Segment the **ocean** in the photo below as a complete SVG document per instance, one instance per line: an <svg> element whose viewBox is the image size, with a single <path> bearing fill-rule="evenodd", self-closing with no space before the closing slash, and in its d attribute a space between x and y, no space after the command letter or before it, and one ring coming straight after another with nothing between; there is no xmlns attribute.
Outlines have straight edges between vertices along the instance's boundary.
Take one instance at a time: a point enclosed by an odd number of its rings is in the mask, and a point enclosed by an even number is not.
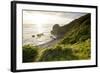
<svg viewBox="0 0 100 73"><path fill-rule="evenodd" d="M52 39L53 38L49 37L53 35L49 32L51 31L54 24L43 24L39 25L35 24L23 24L23 45L31 44L34 45L39 45L44 44L52 40ZM33 34L34 37L32 37ZM41 36L39 36L40 34ZM42 34L43 35L41 35L41 34Z"/></svg>

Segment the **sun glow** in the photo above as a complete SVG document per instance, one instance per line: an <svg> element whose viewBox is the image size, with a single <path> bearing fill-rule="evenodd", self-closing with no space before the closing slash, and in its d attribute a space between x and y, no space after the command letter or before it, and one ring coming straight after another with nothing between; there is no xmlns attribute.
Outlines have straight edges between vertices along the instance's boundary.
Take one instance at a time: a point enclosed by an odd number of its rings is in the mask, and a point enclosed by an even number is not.
<svg viewBox="0 0 100 73"><path fill-rule="evenodd" d="M27 24L33 24L34 25L35 23L36 27L35 30L36 28L38 33L42 33L46 31L43 30L46 28L43 28L43 25L47 24L51 24L49 25L54 24L58 22L62 22L65 21L65 20L61 18L61 17L54 14L46 14L38 12L37 13L29 12L24 11L23 14L24 12L23 20L24 22L22 23Z"/></svg>
<svg viewBox="0 0 100 73"><path fill-rule="evenodd" d="M39 33L43 33L44 30L42 26L44 25L42 24L46 24L44 23L48 22L48 16L47 15L39 14L35 14L33 17L31 22L35 24L36 24L38 32Z"/></svg>
<svg viewBox="0 0 100 73"><path fill-rule="evenodd" d="M37 33L41 33L45 32L45 27L43 26L48 25L50 25L51 29L53 25L56 24L60 24L58 25L62 26L70 22L74 19L78 17L80 17L76 14L73 15L73 13L64 13L54 12L50 12L36 11L23 11L23 24L27 24L25 25L31 24L37 27L34 29L37 30ZM50 30L49 28L48 30Z"/></svg>

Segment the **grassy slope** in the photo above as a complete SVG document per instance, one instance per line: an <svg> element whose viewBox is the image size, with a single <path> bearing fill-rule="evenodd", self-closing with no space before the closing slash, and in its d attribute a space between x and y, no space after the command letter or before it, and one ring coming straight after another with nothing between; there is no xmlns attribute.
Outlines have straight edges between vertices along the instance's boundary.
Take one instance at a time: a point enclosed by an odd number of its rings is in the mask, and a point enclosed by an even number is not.
<svg viewBox="0 0 100 73"><path fill-rule="evenodd" d="M60 41L59 42L56 46L55 44L55 47L51 48L48 48L41 50L41 48L38 48L36 52L36 48L34 51L35 51L35 54L28 55L28 57L27 59L25 57L27 56L25 55L23 55L23 59L24 57L27 61L28 58L29 60L29 56L33 57L34 59L32 60L31 58L30 62L35 61L55 61L70 60L79 60L86 59L90 59L91 56L90 55L91 52L90 51L91 44L90 43L91 39L90 41L91 36L89 35L91 35L90 30L91 23L90 22L90 14L86 14L88 15L83 16L78 19L75 20L68 24L61 27L57 30L57 33L54 32L56 31L52 31L53 34L58 35L62 35L63 39ZM32 47L34 48L36 47L32 46L31 49ZM23 49L24 50L26 47L23 48ZM29 44L28 46L30 46ZM25 53L27 54L27 52ZM23 62L25 62L24 60ZM29 51L29 48L28 49ZM36 56L38 57L35 57Z"/></svg>
<svg viewBox="0 0 100 73"><path fill-rule="evenodd" d="M60 42L63 44L68 43L73 44L77 42L81 42L86 40L86 39L90 38L91 33L90 32L91 28L90 30L91 27L90 22L90 14L86 14L88 15L83 16L78 19L75 20L70 23L68 24L70 25L65 25L65 27L61 27L67 29L66 27L68 26L69 27L67 33L66 31L65 36L64 39Z"/></svg>

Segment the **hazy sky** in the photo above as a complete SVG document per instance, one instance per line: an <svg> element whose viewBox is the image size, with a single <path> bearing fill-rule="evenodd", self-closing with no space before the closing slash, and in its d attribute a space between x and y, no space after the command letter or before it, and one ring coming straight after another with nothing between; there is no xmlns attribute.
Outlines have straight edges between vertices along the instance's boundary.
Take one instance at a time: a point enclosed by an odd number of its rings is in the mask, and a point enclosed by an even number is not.
<svg viewBox="0 0 100 73"><path fill-rule="evenodd" d="M56 12L42 11L25 11L24 9L23 14L23 24L67 24L68 23L74 19L76 19L80 17L81 16L85 15L87 13L83 13L69 12Z"/></svg>

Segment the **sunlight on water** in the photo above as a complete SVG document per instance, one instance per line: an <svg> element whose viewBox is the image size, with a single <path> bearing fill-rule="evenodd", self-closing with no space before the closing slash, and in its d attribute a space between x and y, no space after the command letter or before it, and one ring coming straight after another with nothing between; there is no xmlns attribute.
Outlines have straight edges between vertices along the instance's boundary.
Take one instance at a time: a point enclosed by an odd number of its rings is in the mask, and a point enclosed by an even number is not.
<svg viewBox="0 0 100 73"><path fill-rule="evenodd" d="M24 24L23 27L23 45L28 44L38 45L43 44L52 40L50 37L51 35L50 31L53 30L51 29L53 25L52 26L50 25L45 24L41 26L42 25L32 24ZM34 37L31 36L34 35ZM40 34L41 36L38 35ZM41 35L41 34L42 34L43 35Z"/></svg>
<svg viewBox="0 0 100 73"><path fill-rule="evenodd" d="M42 24L37 24L37 28L38 32L37 30L38 33L43 33L44 31L43 30L44 28L40 25Z"/></svg>

